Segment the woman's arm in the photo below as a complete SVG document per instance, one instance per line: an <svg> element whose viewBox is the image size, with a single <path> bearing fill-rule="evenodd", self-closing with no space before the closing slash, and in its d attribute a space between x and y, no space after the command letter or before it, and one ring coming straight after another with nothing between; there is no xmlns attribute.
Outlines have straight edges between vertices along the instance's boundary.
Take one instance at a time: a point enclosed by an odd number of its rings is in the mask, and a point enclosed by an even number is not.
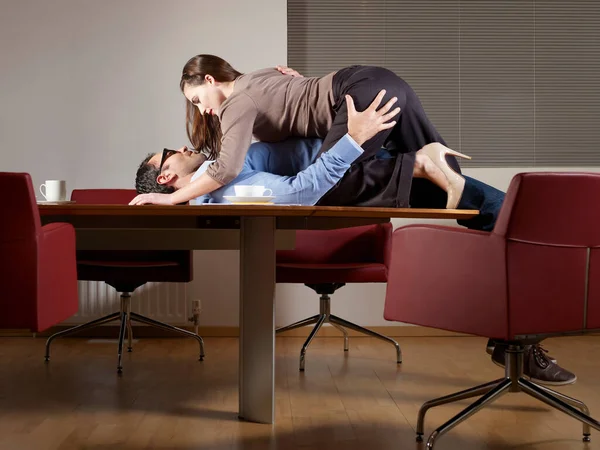
<svg viewBox="0 0 600 450"><path fill-rule="evenodd" d="M194 181L182 188L170 194L150 193L137 195L128 205L142 205L146 204L163 205L175 205L188 202L188 201L209 193L221 187L223 185L216 181L204 172Z"/></svg>
<svg viewBox="0 0 600 450"><path fill-rule="evenodd" d="M184 203L203 195L210 193L233 180L241 172L246 155L251 142L254 122L257 114L256 106L251 98L242 94L233 101L221 112L222 128L223 134L221 151L216 161L210 166L208 170L190 184L170 194L140 194L131 201L130 205L156 204L161 205L174 205Z"/></svg>
<svg viewBox="0 0 600 450"><path fill-rule="evenodd" d="M222 184L213 179L205 172L200 175L196 180L171 194L171 204L179 204L209 193L223 186Z"/></svg>

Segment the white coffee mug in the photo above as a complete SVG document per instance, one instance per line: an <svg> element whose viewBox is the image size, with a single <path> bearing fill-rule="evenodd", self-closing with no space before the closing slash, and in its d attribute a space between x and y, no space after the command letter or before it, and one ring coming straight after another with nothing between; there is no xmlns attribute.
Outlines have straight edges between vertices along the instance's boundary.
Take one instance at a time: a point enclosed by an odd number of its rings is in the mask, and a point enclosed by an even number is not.
<svg viewBox="0 0 600 450"><path fill-rule="evenodd" d="M62 180L46 180L44 184L40 185L40 191L46 200L47 201L66 201L66 181Z"/></svg>
<svg viewBox="0 0 600 450"><path fill-rule="evenodd" d="M267 189L263 186L247 185L235 185L234 188L237 197L252 197L271 196L272 194L272 189Z"/></svg>

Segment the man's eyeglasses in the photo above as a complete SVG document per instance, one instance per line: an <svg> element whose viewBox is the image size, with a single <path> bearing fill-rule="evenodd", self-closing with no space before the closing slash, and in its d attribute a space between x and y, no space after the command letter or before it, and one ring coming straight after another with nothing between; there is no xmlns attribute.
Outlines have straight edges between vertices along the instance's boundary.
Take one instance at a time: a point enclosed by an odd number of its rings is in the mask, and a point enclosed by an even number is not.
<svg viewBox="0 0 600 450"><path fill-rule="evenodd" d="M166 160L171 156L177 152L176 150L172 150L165 148L163 150L161 159L159 167L159 172L162 172L163 166Z"/></svg>
<svg viewBox="0 0 600 450"><path fill-rule="evenodd" d="M162 172L163 166L167 159L173 155L174 154L180 152L177 150L173 150L165 148L163 150L161 159L159 167L159 172ZM186 147L184 147L185 151L191 152L197 154L201 153L200 151Z"/></svg>

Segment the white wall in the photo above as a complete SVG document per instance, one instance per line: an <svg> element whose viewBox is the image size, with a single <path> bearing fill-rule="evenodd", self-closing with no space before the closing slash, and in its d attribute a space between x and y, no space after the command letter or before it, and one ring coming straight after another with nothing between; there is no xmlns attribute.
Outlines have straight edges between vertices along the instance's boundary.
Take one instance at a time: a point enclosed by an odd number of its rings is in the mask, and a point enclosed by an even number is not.
<svg viewBox="0 0 600 450"><path fill-rule="evenodd" d="M0 171L29 171L37 187L46 179L58 178L67 180L68 188L133 187L133 176L138 163L147 152L159 151L164 147L176 147L187 143L184 126L184 100L178 87L181 68L190 57L199 53L214 53L228 60L242 72L286 62L286 0L222 0L218 2L202 0L178 0L171 2L160 0L1 0L0 17ZM203 309L202 325L232 326L238 324L238 252L195 252L195 280L191 287L192 298L202 298ZM382 318L384 285L346 286L335 295L332 307L334 313L365 325L391 325ZM277 290L277 324L283 325L313 314L318 310L317 295L304 286L278 285ZM515 173L530 169L473 169L465 172L504 190ZM410 221L394 221L396 227Z"/></svg>
<svg viewBox="0 0 600 450"><path fill-rule="evenodd" d="M133 187L135 169L147 152L161 151L165 147L175 148L188 143L184 125L184 98L178 89L182 67L189 58L200 53L211 53L221 56L242 72L286 63L286 0L262 0L255 2L240 0L177 0L170 2L162 0L1 0L0 15L0 148L2 152L0 170L30 172L36 185L50 178L67 179L68 189L90 187Z"/></svg>
<svg viewBox="0 0 600 450"><path fill-rule="evenodd" d="M47 179L65 179L69 188L132 188L136 168L146 153L160 151L165 147L175 148L188 143L184 125L184 99L179 89L180 70L189 58L200 53L212 53L221 56L242 72L287 63L287 8L285 0L219 0L177 0L170 2L162 0L0 0L0 171L22 171L30 173L36 187ZM237 324L237 252L196 252L196 279L191 290L204 301L203 325Z"/></svg>

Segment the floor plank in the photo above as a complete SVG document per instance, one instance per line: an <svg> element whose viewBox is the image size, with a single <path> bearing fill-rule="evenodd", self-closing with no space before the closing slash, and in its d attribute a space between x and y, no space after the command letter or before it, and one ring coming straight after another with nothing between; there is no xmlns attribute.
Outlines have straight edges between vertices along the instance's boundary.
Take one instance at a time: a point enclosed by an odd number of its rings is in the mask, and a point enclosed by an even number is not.
<svg viewBox="0 0 600 450"><path fill-rule="evenodd" d="M197 362L197 343L184 339L140 339L124 358L124 375L116 375L116 344L76 338L55 341L50 364L43 363L44 339L0 338L0 450L148 449L253 450L363 449L372 450L425 449L424 444L416 444L414 439L417 411L424 401L500 377L503 370L493 365L485 351L485 339L468 337L400 338L405 363L397 366L393 346L372 338L351 338L349 351L344 353L342 338L315 338L307 353L306 372L298 372L298 360L303 338L278 337L276 343L276 426L238 421L237 373L238 341L234 338L206 338L206 361ZM581 443L581 424L522 394L508 394L440 439L436 449L512 449L527 450L600 449L600 433L592 432L592 444ZM578 374L577 384L556 389L587 402L590 410L600 416L600 336L549 339L545 345L562 364ZM426 423L426 434L469 404L468 400L430 410Z"/></svg>

